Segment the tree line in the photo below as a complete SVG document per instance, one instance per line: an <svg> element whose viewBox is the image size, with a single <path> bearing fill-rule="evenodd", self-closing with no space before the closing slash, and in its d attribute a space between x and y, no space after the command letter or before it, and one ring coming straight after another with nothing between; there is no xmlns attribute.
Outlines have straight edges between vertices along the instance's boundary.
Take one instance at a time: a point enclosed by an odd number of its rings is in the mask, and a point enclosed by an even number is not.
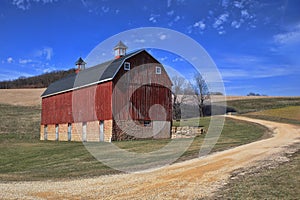
<svg viewBox="0 0 300 200"><path fill-rule="evenodd" d="M194 76L193 80L188 81L182 77L178 76L172 77L172 104L173 108L172 109L173 119L178 121L181 119L193 117L201 117L208 116L212 115L212 104L210 100L211 95L224 95L220 92L210 92L204 78L198 72ZM224 114L227 112L232 112L236 111L232 108L222 106L214 105L214 114Z"/></svg>
<svg viewBox="0 0 300 200"><path fill-rule="evenodd" d="M75 69L71 69L69 70L60 70L49 72L36 76L30 77L26 77L22 76L14 80L1 81L0 84L0 89L8 89L27 88L43 88L47 87L52 83L71 74L75 72Z"/></svg>

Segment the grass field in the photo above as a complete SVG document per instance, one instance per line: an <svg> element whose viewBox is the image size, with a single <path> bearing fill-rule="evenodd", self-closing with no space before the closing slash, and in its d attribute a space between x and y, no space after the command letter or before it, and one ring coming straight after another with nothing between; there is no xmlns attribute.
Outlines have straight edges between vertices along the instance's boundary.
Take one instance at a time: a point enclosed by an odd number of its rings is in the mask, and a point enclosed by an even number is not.
<svg viewBox="0 0 300 200"><path fill-rule="evenodd" d="M36 180L74 178L96 176L107 174L118 173L116 170L109 168L96 160L85 148L83 144L79 142L61 142L39 141L40 107L28 107L5 105L0 105L0 160L0 180L4 181L15 180ZM230 119L227 119L220 138L212 151L217 151L255 141L262 137L268 131L263 127L258 125ZM115 142L114 144L129 151L138 152L148 152L159 148L169 143L171 140L143 140L139 141L127 141ZM198 156L200 146L205 136L196 137L189 149L180 157L178 161L194 158ZM209 121L208 117L200 122L205 127ZM183 123L190 123L188 120Z"/></svg>
<svg viewBox="0 0 300 200"><path fill-rule="evenodd" d="M300 123L300 106L289 106L282 108L278 108L260 111L257 112L247 113L246 116L254 118L262 119L267 120L280 122L285 123L289 123L299 125Z"/></svg>
<svg viewBox="0 0 300 200"><path fill-rule="evenodd" d="M254 173L249 175L243 176L236 180L231 181L228 185L219 192L213 199L299 199L300 195L299 182L300 184L300 151L299 151L293 155L290 161L279 166L273 169L265 169L259 172Z"/></svg>
<svg viewBox="0 0 300 200"><path fill-rule="evenodd" d="M213 199L295 199L299 198L300 194L300 190L298 186L300 181L300 152L298 149L298 152L294 154L290 162L284 163L274 169L265 169L257 173L252 174L243 176L239 179L230 181L228 185L220 191L216 195ZM300 125L300 106L285 106L287 107L276 108L247 113L243 114L249 117L273 121L285 123L289 123L297 125ZM273 106L277 107L278 106L289 105L290 103L284 101ZM292 100L291 104L294 105L296 101Z"/></svg>
<svg viewBox="0 0 300 200"><path fill-rule="evenodd" d="M239 114L242 114L251 112L255 112L272 109L281 108L289 106L300 106L300 97L283 97L281 98L272 98L252 99L238 100L228 101L227 104L228 106L236 109Z"/></svg>

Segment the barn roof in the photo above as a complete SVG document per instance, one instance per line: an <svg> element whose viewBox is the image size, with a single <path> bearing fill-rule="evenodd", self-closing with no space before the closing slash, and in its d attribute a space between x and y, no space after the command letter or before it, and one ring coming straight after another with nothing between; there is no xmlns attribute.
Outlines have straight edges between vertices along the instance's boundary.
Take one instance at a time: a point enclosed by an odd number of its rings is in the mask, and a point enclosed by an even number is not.
<svg viewBox="0 0 300 200"><path fill-rule="evenodd" d="M134 52L133 52L126 55L118 59L114 59L97 65L78 72L78 74L75 73L70 75L51 84L49 86L41 96L44 97L50 96L56 94L61 93L88 86L107 81L112 80L121 67L125 60L143 51L148 52L144 50L139 50Z"/></svg>

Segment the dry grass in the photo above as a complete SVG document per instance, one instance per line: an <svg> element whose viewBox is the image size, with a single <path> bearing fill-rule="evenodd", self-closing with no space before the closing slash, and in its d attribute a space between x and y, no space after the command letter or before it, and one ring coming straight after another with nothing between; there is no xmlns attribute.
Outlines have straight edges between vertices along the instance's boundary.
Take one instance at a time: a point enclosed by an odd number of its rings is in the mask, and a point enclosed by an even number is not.
<svg viewBox="0 0 300 200"><path fill-rule="evenodd" d="M23 106L33 106L40 105L41 103L41 95L45 90L45 88L38 88L36 89L0 89L0 104L20 105Z"/></svg>
<svg viewBox="0 0 300 200"><path fill-rule="evenodd" d="M248 114L255 115L273 116L274 116L283 118L295 120L299 120L300 122L300 106L289 106L289 107L273 109L256 112L250 113Z"/></svg>

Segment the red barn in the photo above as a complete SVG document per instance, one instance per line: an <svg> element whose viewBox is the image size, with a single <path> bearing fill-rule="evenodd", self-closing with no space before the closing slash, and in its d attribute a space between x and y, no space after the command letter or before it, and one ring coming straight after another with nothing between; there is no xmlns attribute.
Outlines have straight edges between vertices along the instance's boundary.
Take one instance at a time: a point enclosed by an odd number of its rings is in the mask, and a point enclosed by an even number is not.
<svg viewBox="0 0 300 200"><path fill-rule="evenodd" d="M40 140L46 140L73 141L109 141L142 138L171 138L170 132L172 120L171 82L163 66L152 56L145 50L140 50L126 54L127 47L120 41L115 48L115 59L103 63L89 68L85 69L85 63L81 58L75 63L78 67L75 73L51 84L42 95L42 104L41 125Z"/></svg>

